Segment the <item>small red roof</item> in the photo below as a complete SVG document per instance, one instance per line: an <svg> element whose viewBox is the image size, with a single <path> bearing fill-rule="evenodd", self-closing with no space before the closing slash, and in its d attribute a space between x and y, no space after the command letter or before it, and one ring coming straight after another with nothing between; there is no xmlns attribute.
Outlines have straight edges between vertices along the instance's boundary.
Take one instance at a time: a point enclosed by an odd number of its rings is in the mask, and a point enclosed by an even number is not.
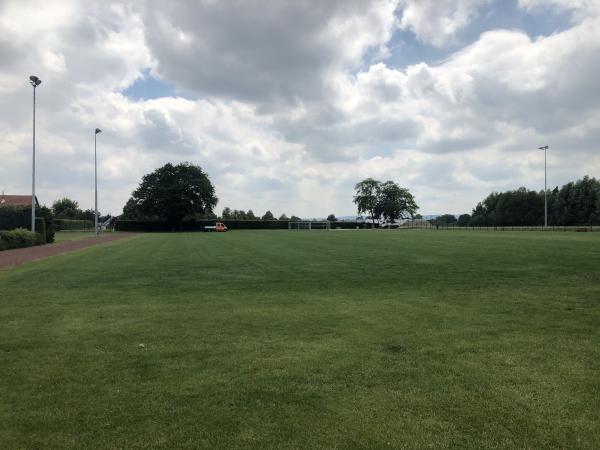
<svg viewBox="0 0 600 450"><path fill-rule="evenodd" d="M31 195L6 195L0 194L0 206L31 206ZM36 205L38 204L37 197L36 198Z"/></svg>

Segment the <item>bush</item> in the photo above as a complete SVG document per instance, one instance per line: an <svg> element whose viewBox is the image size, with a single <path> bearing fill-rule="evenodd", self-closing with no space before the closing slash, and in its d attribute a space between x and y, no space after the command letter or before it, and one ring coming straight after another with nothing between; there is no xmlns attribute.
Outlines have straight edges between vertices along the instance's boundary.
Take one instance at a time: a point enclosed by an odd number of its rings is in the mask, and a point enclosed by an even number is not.
<svg viewBox="0 0 600 450"><path fill-rule="evenodd" d="M23 228L19 228L9 231L0 231L0 250L5 250L19 248L29 247L40 244L40 236L37 234Z"/></svg>

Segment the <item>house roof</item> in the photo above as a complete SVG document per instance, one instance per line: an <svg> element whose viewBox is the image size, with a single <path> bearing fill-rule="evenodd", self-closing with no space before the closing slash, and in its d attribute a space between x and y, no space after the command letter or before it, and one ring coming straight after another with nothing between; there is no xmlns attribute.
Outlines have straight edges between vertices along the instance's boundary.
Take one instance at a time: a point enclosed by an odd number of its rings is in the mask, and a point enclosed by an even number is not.
<svg viewBox="0 0 600 450"><path fill-rule="evenodd" d="M31 195L8 195L0 194L0 206L31 206ZM36 195L36 205L39 205L38 201Z"/></svg>

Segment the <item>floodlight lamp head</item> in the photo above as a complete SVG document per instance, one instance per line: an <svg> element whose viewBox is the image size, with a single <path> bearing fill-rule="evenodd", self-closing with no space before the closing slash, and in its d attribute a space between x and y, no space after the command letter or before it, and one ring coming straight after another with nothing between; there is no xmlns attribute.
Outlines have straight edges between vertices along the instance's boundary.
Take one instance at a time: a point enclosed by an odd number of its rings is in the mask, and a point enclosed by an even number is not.
<svg viewBox="0 0 600 450"><path fill-rule="evenodd" d="M34 75L32 75L29 77L31 85L34 87L34 88L40 85L42 81L36 76Z"/></svg>
<svg viewBox="0 0 600 450"><path fill-rule="evenodd" d="M95 129L95 134L98 134L102 132L103 131L98 128Z"/></svg>
<svg viewBox="0 0 600 450"><path fill-rule="evenodd" d="M547 150L549 148L546 144L546 146L539 147L540 150Z"/></svg>

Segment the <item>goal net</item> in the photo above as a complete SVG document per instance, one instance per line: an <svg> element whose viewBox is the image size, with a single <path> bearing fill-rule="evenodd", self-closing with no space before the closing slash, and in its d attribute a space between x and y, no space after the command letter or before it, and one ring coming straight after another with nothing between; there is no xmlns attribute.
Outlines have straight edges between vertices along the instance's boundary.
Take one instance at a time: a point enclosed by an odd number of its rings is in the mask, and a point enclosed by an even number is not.
<svg viewBox="0 0 600 450"><path fill-rule="evenodd" d="M330 221L299 221L297 222L289 222L288 229L293 230L330 230Z"/></svg>

